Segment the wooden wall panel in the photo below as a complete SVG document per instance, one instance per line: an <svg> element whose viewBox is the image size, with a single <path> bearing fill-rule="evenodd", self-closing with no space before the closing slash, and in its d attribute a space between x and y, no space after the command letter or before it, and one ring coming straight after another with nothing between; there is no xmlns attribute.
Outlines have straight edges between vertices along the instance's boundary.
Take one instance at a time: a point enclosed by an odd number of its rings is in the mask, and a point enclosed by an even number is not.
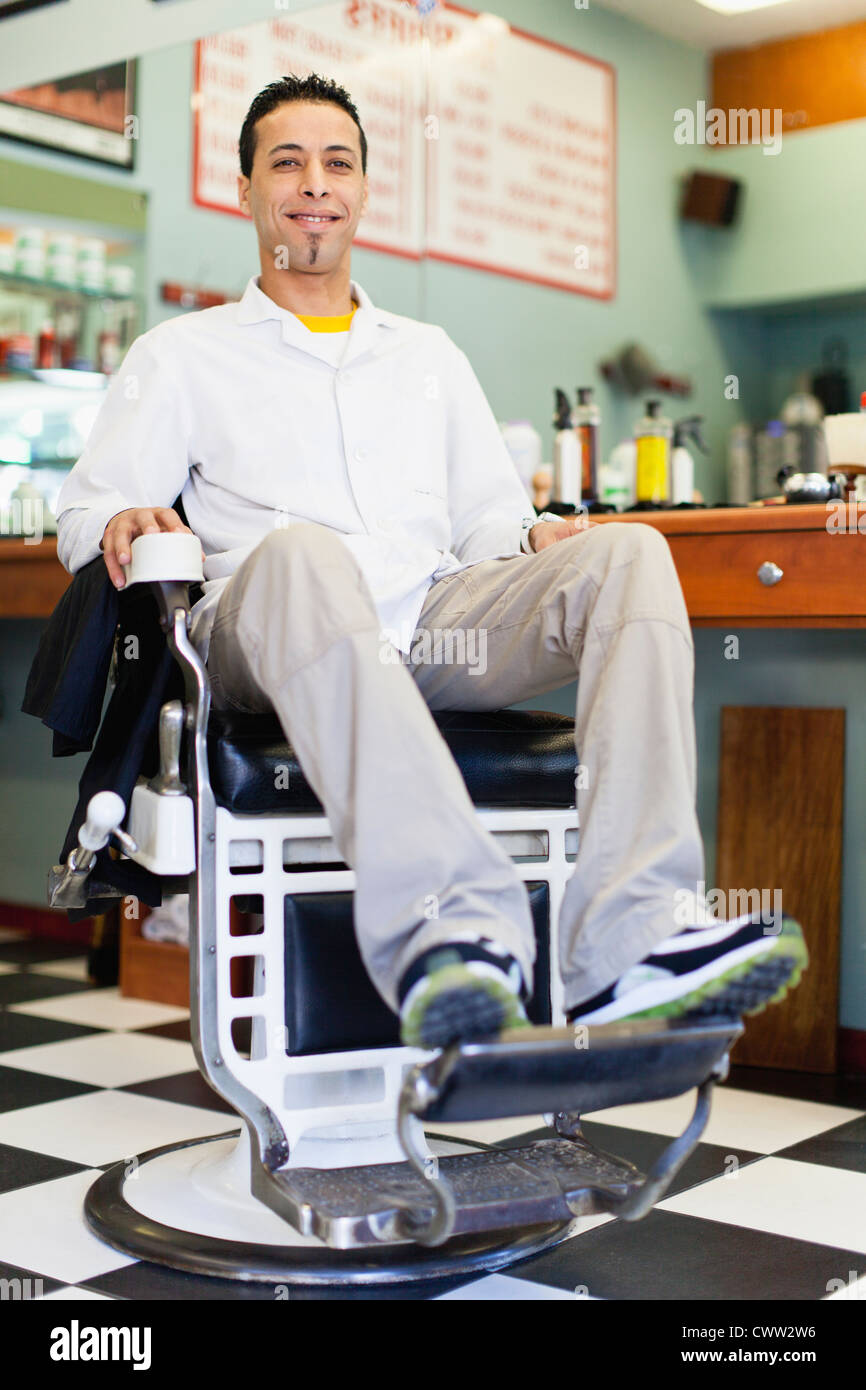
<svg viewBox="0 0 866 1390"><path fill-rule="evenodd" d="M800 921L810 951L810 963L799 984L785 999L746 1021L746 1034L732 1051L732 1062L823 1073L836 1071L845 719L844 709L726 707L722 709L716 886L726 891L751 888L782 889L782 912Z"/></svg>

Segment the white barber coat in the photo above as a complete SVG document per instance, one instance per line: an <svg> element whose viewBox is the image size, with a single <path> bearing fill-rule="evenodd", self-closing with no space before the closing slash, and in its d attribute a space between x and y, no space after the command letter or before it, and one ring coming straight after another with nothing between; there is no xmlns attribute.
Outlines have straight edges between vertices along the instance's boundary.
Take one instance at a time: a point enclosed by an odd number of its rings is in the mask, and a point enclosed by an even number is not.
<svg viewBox="0 0 866 1390"><path fill-rule="evenodd" d="M171 506L178 496L204 551L204 596L193 608L192 640L206 658L210 631L221 591L242 560L273 528L311 521L334 529L356 556L372 594L383 632L401 651L407 651L430 583L489 557L519 554L522 521L535 515L469 360L441 328L377 309L359 284L351 282L357 308L341 355L328 334L316 334L266 296L252 276L240 301L164 321L135 340L111 383L84 450L64 484L58 500L58 553L72 574L100 554L99 544L110 517L132 506Z"/></svg>

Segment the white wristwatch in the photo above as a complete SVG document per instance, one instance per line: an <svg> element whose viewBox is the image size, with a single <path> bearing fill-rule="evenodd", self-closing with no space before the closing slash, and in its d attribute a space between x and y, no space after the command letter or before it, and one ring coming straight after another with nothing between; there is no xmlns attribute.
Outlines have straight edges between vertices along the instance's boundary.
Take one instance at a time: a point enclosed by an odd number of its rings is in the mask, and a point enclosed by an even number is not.
<svg viewBox="0 0 866 1390"><path fill-rule="evenodd" d="M531 530L538 522L549 521L559 521L562 517L549 512L544 511L536 515L525 517L522 522L520 548L523 553L530 554L535 553L530 545L529 536Z"/></svg>

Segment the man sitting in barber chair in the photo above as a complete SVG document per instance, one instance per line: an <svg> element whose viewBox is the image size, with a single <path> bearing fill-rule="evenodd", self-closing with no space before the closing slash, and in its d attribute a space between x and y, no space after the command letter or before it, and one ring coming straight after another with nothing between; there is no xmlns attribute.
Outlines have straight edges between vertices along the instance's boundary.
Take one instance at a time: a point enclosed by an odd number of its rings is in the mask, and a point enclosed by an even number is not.
<svg viewBox="0 0 866 1390"><path fill-rule="evenodd" d="M250 711L274 708L326 813L340 854L356 872L355 923L362 958L381 995L400 1015L404 1042L433 1048L521 1025L532 980L534 937L526 888L493 836L482 825L429 709L496 710L578 680L576 744L582 762L579 853L562 905L560 964L570 1019L583 1022L753 1012L782 995L807 962L801 929L788 918L768 931L758 917L708 925L695 893L705 874L696 811L692 638L668 543L651 526L534 515L469 361L439 327L380 310L350 275L351 242L367 205L366 139L346 91L315 75L274 81L254 99L240 133L239 203L256 227L261 269L238 302L168 320L137 338L111 385L82 456L64 486L58 509L59 554L72 573L102 553L112 581L120 588L135 536L188 528L170 504L178 497L204 552L205 594L193 610L191 638L207 660L216 705Z"/></svg>

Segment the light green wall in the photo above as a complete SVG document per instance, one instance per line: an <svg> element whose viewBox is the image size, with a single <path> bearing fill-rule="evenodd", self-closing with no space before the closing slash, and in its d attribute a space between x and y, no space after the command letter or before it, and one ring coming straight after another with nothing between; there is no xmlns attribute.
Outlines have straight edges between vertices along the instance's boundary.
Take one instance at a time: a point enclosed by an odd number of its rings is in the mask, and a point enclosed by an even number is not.
<svg viewBox="0 0 866 1390"><path fill-rule="evenodd" d="M779 155L765 155L758 146L706 150L704 167L744 180L746 186L741 220L735 229L713 233L695 242L690 260L706 303L721 306L764 305L796 299L866 292L866 265L863 258L861 229L866 219L866 181L861 174L866 160L866 119L784 134Z"/></svg>
<svg viewBox="0 0 866 1390"><path fill-rule="evenodd" d="M0 622L0 836L0 899L46 907L47 870L58 857L78 795L77 786L84 764L83 757L55 759L51 757L51 732L40 723L20 711L26 677L44 625L36 620L7 620Z"/></svg>
<svg viewBox="0 0 866 1390"><path fill-rule="evenodd" d="M791 319L776 319L761 310L766 300L856 289L861 258L862 190L852 186L866 122L788 137L776 159L753 149L717 152L675 145L672 113L706 97L704 56L598 7L577 11L565 0L498 0L493 9L512 23L614 63L618 89L618 293L610 304L437 262L425 265L357 249L353 271L375 300L396 311L440 322L469 355L498 417L529 416L543 434L549 455L552 387L595 381L604 415L603 444L606 451L629 431L640 404L616 398L596 379L595 363L630 339L643 342L667 367L693 375L698 391L672 413L704 412L714 451L710 464L698 466L697 481L711 502L723 497L724 445L728 429L738 418L772 414L800 369L818 361L816 334L835 321L806 311ZM860 633L744 632L737 664L722 661L720 632L697 632L696 712L700 766L699 809L712 869L719 711L722 704L845 705L848 719L841 1023L866 1028L866 896L861 844L866 824L860 773L866 751L863 718L866 672ZM134 175L98 168L98 178L148 193L148 324L168 316L154 289L163 278L190 280L238 292L257 267L252 230L242 220L192 207L189 94L192 50L186 45L148 56L140 65L141 140ZM0 870L0 898L41 903L47 858L59 849L83 759L51 762L48 734L33 720L14 714L39 625L0 623L4 660L0 683L7 713L0 723L0 759L5 769L0 835L15 848ZM727 169L748 181L740 230L728 232L677 223L678 177L692 166ZM0 140L0 155L45 167L81 169L78 162ZM537 701L542 707L574 711L574 684ZM851 309L844 324L857 332L852 354L866 367L866 339ZM740 379L740 400L725 400L723 378L733 371ZM752 304L750 312L706 312L710 304ZM828 216L830 206L844 208L844 217Z"/></svg>

